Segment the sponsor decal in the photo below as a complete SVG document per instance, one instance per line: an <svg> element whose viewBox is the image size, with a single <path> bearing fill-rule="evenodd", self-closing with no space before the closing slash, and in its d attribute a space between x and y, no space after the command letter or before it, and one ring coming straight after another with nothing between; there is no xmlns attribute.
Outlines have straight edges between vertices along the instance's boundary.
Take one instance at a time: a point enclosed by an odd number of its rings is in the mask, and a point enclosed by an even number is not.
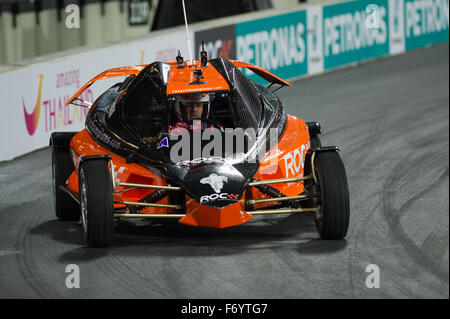
<svg viewBox="0 0 450 319"><path fill-rule="evenodd" d="M228 178L225 176L223 176L217 175L213 173L214 174L209 175L209 177L206 177L200 180L200 183L205 184L209 184L213 189L216 193L220 193L220 192L224 185L224 182L227 182Z"/></svg>
<svg viewBox="0 0 450 319"><path fill-rule="evenodd" d="M200 204L212 202L218 200L234 200L239 198L239 196L238 194L220 193L214 193L216 194L205 195L200 198Z"/></svg>
<svg viewBox="0 0 450 319"><path fill-rule="evenodd" d="M126 169L127 168L123 166L119 166L113 165L113 169L114 179L116 183L120 183L121 179L125 177L125 175L123 175Z"/></svg>
<svg viewBox="0 0 450 319"><path fill-rule="evenodd" d="M76 70L71 70L57 74L56 77L56 88L58 88L76 85L77 88L81 87L80 86L80 78L79 80L80 73L79 69L74 69Z"/></svg>
<svg viewBox="0 0 450 319"><path fill-rule="evenodd" d="M235 25L230 25L228 26L220 27L198 32L195 33L195 47L197 51L194 53L199 54L202 49L202 42L203 40L205 52L206 50L209 59L218 58L236 59L235 30Z"/></svg>
<svg viewBox="0 0 450 319"><path fill-rule="evenodd" d="M324 65L325 69L374 57L389 54L388 28L387 27L388 19L387 0L375 0L371 1L354 1L327 6L323 8ZM373 17L371 13L366 13L368 3L377 7L376 24L373 24Z"/></svg>
<svg viewBox="0 0 450 319"><path fill-rule="evenodd" d="M449 0L404 0L405 35L405 41L406 49L408 50L449 40Z"/></svg>
<svg viewBox="0 0 450 319"><path fill-rule="evenodd" d="M166 137L162 139L159 144L157 148L158 149L164 147L169 148L169 146L168 137Z"/></svg>
<svg viewBox="0 0 450 319"><path fill-rule="evenodd" d="M293 177L297 177L301 174L303 174L304 164L304 159L309 148L309 144L304 144L298 148L288 153L283 157L285 165L286 178Z"/></svg>
<svg viewBox="0 0 450 319"><path fill-rule="evenodd" d="M236 49L237 59L263 68L270 71L282 78L289 78L305 74L307 73L307 60L306 43L307 39L306 20L306 11L303 10L292 13L241 23L236 25ZM245 69L245 74L251 79L262 83L263 81L249 70Z"/></svg>
<svg viewBox="0 0 450 319"><path fill-rule="evenodd" d="M171 90L171 94L188 93L202 92L211 91L217 91L225 89L221 86L210 86L208 87L191 88L175 89Z"/></svg>
<svg viewBox="0 0 450 319"><path fill-rule="evenodd" d="M25 103L22 96L22 101L25 119L25 122L27 130L29 135L32 136L36 130L39 122L40 111L41 107L42 85L44 77L44 75L40 74L39 75L39 79L40 77L39 83L38 94L35 106L32 112L28 113L25 106Z"/></svg>
<svg viewBox="0 0 450 319"><path fill-rule="evenodd" d="M74 123L81 123L86 119L88 108L74 105L64 105L70 97L70 95L63 95L65 96L53 97L49 98L43 101L43 105L45 112L45 131L47 132L64 127L71 125ZM92 91L89 89L79 97L83 100L91 104L94 100Z"/></svg>
<svg viewBox="0 0 450 319"><path fill-rule="evenodd" d="M27 110L25 102L22 96L22 104L27 132L31 136L35 134L39 123L42 112L45 118L45 132L50 132L57 129L61 129L74 124L82 123L86 118L88 109L83 107L72 105L64 105L71 96L70 94L55 96L45 96L44 91L44 75L39 73L39 83L36 101L33 111L30 114ZM59 91L66 87L79 86L79 70L78 69L56 74L55 84L55 88ZM92 90L88 89L79 97L86 101L92 103L94 99Z"/></svg>
<svg viewBox="0 0 450 319"><path fill-rule="evenodd" d="M156 143L157 139L155 136L147 136L149 137L143 137L142 140L144 143Z"/></svg>
<svg viewBox="0 0 450 319"><path fill-rule="evenodd" d="M101 143L110 147L114 149L120 149L120 142L116 140L112 137L104 132L102 128L96 126L95 122L89 117L88 117L86 121L86 125L90 133Z"/></svg>

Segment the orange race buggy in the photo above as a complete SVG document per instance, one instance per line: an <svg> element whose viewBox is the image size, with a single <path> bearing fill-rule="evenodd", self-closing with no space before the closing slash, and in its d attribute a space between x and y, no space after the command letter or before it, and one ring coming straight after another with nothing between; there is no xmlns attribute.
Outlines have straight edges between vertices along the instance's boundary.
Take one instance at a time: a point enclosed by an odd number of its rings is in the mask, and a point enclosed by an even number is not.
<svg viewBox="0 0 450 319"><path fill-rule="evenodd" d="M124 81L113 86L101 95L90 108L86 121L86 128L79 132L56 132L51 135L53 187L56 216L62 220L81 220L87 247L102 247L111 245L115 222L123 218L174 218L185 225L223 228L242 224L261 214L306 213L312 215L321 237L325 239L339 239L346 235L349 222L349 197L345 170L336 147L321 147L319 136L321 129L317 122L306 123L299 118L286 114L279 99L269 88L274 84L286 86L290 84L265 70L245 63L223 59L207 60L203 54L202 59L186 63L180 55L174 63L155 62L151 64L112 69L102 73L88 82L67 103L75 103L82 92L97 80L118 76L127 76ZM207 93L210 97L207 129L200 128L197 133L201 135L201 153L193 151L195 132L187 135L188 149L175 149L185 135L172 136L168 129L174 121L174 107L177 95L199 93ZM267 88L248 79L238 68L248 68L272 84ZM238 149L235 136L231 140L231 148L221 153L227 141L226 131L241 132L244 146ZM217 139L212 148L209 140L202 140L206 131Z"/></svg>

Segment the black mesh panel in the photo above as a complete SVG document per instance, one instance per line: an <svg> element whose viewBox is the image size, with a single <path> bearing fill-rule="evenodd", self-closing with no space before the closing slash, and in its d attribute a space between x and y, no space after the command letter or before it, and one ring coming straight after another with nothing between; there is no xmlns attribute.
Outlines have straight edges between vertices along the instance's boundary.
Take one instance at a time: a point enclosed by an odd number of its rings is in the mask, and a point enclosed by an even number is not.
<svg viewBox="0 0 450 319"><path fill-rule="evenodd" d="M153 144L157 142L158 136L163 128L166 116L166 113L162 96L164 89L158 69L154 64L147 67L148 70L143 70L127 89L123 99L119 102L121 106L122 117L124 124L133 135L141 142L147 144Z"/></svg>
<svg viewBox="0 0 450 319"><path fill-rule="evenodd" d="M235 127L239 127L244 129L249 128L258 128L262 119L262 114L263 106L261 101L259 92L251 81L237 68L230 62L224 59L215 59L210 61L211 63L227 81L230 86L231 95L234 100L233 107L233 111L236 123L235 122Z"/></svg>

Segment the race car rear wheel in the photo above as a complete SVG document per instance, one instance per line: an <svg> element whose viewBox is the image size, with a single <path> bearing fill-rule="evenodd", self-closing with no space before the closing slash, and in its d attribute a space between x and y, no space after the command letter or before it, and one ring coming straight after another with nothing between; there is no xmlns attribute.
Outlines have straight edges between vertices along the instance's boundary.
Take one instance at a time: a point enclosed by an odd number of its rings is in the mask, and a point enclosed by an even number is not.
<svg viewBox="0 0 450 319"><path fill-rule="evenodd" d="M56 145L53 142L51 146L52 158L52 174L53 194L56 217L65 221L76 221L80 220L80 211L78 203L67 194L58 187L65 184L67 179L74 170L74 166L70 155L69 146L65 147L61 147L61 145Z"/></svg>
<svg viewBox="0 0 450 319"><path fill-rule="evenodd" d="M320 207L314 215L315 223L320 236L324 239L340 239L346 236L349 224L349 219L350 211L348 185L344 166L338 152L332 151L330 152L317 152L315 155L314 168L318 183L314 185L315 191L319 196L314 204L315 207Z"/></svg>
<svg viewBox="0 0 450 319"><path fill-rule="evenodd" d="M114 221L113 204L113 187L107 160L101 159L93 159L84 161L81 165L79 173L79 186L80 202L81 218L85 242L88 247L107 247L111 245L113 236Z"/></svg>

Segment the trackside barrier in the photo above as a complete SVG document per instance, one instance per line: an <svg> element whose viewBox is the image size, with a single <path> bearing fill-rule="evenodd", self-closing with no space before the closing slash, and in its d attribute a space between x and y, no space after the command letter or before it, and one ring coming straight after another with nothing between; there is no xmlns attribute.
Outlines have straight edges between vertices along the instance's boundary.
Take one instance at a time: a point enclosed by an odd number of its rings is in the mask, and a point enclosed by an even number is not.
<svg viewBox="0 0 450 319"><path fill-rule="evenodd" d="M65 106L65 102L85 83L98 74L107 69L122 66L150 63L155 60L164 61L172 61L177 54L178 49L187 53L186 34L183 28L177 28L176 31L157 32L156 36L148 37L144 40L121 43L94 50L74 54L64 57L53 54L54 58L47 61L9 68L2 74L0 65L0 161L7 160L46 146L53 131L77 131L83 129L87 112L86 108L78 106ZM82 98L91 103L105 90L124 78L117 78L98 81L82 94ZM39 58L34 61L43 59Z"/></svg>
<svg viewBox="0 0 450 319"><path fill-rule="evenodd" d="M264 13L241 15L228 24L205 29L205 23L195 24L190 27L195 44L195 52L199 53L202 39L210 58L219 57L235 59L262 67L285 79L320 73L338 67L374 58L398 54L449 40L449 0L359 0L355 1L339 1L323 4L301 6L298 10L280 14L270 10ZM52 130L71 131L83 129L86 109L70 106L64 106L64 102L88 80L104 70L113 67L146 63L156 60L165 61L173 60L178 48L188 59L185 30L180 27L173 30L152 34L143 40L120 43L103 48L78 53L63 57L58 56L45 62L10 68L0 74L0 161L7 160L46 146ZM92 103L98 95L118 79L95 84L82 97ZM264 85L263 81L250 71L246 70L246 75Z"/></svg>
<svg viewBox="0 0 450 319"><path fill-rule="evenodd" d="M297 11L221 26L213 29L201 30L195 33L195 42L198 51L203 40L210 57L225 57L260 66L285 79L290 79L305 75L320 73L326 70L373 58L397 54L449 40L449 0L360 0L331 3L324 5L313 5ZM247 69L245 74L255 81L266 83Z"/></svg>

